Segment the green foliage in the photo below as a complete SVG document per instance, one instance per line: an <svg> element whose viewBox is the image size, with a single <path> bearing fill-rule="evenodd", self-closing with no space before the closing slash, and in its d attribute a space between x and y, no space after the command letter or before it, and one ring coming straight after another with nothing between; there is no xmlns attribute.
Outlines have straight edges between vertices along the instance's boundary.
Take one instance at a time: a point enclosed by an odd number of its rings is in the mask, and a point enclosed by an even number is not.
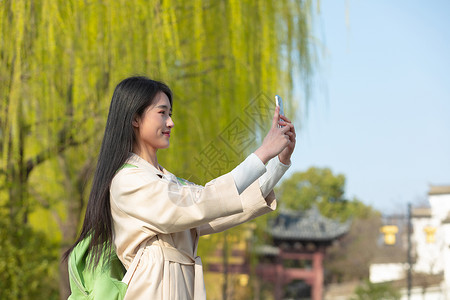
<svg viewBox="0 0 450 300"><path fill-rule="evenodd" d="M367 280L355 289L355 293L356 297L351 300L397 300L401 299L400 292L393 287L388 283L372 283Z"/></svg>
<svg viewBox="0 0 450 300"><path fill-rule="evenodd" d="M36 232L28 226L11 220L6 214L2 214L0 218L0 298L5 300L22 299L20 300L35 299L58 299L58 249L56 245L49 242L46 236Z"/></svg>
<svg viewBox="0 0 450 300"><path fill-rule="evenodd" d="M373 214L373 209L369 206L367 206L357 199L349 200L345 198L345 176L341 174L334 175L329 168L324 168L310 167L306 172L297 172L283 182L277 189L277 196L279 197L281 205L287 208L295 210L302 210L309 209L312 205L316 205L324 216L334 219L346 220L352 217L365 217Z"/></svg>
<svg viewBox="0 0 450 300"><path fill-rule="evenodd" d="M343 174L334 175L328 167L323 169L312 167L307 170L308 171L294 173L291 177L285 180L278 189L283 205L294 210L299 209L309 209L313 204L334 203L338 203L347 201L343 198L344 192L345 178Z"/></svg>
<svg viewBox="0 0 450 300"><path fill-rule="evenodd" d="M173 88L175 96L174 113L176 138L164 161L170 167L182 170L190 169L202 180L210 179L216 174L207 174L197 163L185 160L186 153L191 154L208 145L237 116L248 118L242 111L261 91L272 97L276 92L290 97L294 72L299 71L305 91L309 85L307 80L313 73L315 50L310 34L312 1L143 1L139 0L127 1L26 1L20 0L0 2L2 44L0 50L0 76L5 79L0 82L0 108L2 151L2 168L6 168L9 161L13 166L24 160L33 159L44 151L59 152L61 145L87 142L95 148L99 145L97 132L102 132L112 91L118 81L129 75L142 74L165 81ZM249 119L246 124L252 129L254 121ZM225 146L225 154L236 154Z"/></svg>

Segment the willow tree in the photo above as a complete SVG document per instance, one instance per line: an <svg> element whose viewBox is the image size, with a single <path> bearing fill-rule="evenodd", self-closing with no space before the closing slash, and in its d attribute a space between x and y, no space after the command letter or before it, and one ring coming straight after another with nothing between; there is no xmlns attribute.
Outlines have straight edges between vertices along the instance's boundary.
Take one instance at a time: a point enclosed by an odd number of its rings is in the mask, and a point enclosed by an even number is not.
<svg viewBox="0 0 450 300"><path fill-rule="evenodd" d="M174 92L174 135L171 148L160 154L163 164L175 173L203 182L228 171L252 150L254 140L260 138L266 129L262 122L269 123L267 109L274 94L278 93L291 100L293 85L301 85L306 92L316 64L314 45L311 33L313 0L259 1L180 1L173 0L155 1L133 0L106 1L64 0L5 0L0 2L0 145L0 189L2 213L24 225L31 222L34 228L44 229L59 237L63 250L75 237L87 196L88 186L105 123L109 102L114 87L123 78L137 73L167 82ZM44 218L50 218L46 228L41 228Z"/></svg>

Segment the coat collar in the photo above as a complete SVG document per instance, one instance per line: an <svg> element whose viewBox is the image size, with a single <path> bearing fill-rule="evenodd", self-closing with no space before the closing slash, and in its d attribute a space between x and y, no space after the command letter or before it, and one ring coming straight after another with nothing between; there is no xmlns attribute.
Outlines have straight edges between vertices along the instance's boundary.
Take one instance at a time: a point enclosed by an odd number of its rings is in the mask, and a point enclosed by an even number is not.
<svg viewBox="0 0 450 300"><path fill-rule="evenodd" d="M132 164L150 171L158 175L169 175L170 173L164 168L160 165L159 166L162 171L161 171L144 159L136 154L132 152L129 152L129 157L128 155L127 163Z"/></svg>
<svg viewBox="0 0 450 300"><path fill-rule="evenodd" d="M126 163L137 166L139 168L141 168L150 172L156 175L161 178L164 178L169 181L173 183L175 183L179 185L186 185L186 180L177 177L173 174L168 171L160 165L159 166L162 171L158 170L157 168L141 157L134 153L130 152L127 160Z"/></svg>

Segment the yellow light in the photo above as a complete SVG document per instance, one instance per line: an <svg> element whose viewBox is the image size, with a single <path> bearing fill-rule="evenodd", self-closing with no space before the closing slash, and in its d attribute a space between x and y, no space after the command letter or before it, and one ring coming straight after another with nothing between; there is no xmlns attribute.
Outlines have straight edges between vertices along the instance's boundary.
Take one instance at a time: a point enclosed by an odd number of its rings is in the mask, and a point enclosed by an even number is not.
<svg viewBox="0 0 450 300"><path fill-rule="evenodd" d="M394 225L388 225L381 227L380 231L385 234L384 238L385 244L390 245L394 245L396 242L396 235L395 235L398 231L398 227Z"/></svg>
<svg viewBox="0 0 450 300"><path fill-rule="evenodd" d="M242 274L240 275L239 276L239 284L244 287L248 285L249 277L247 274Z"/></svg>
<svg viewBox="0 0 450 300"><path fill-rule="evenodd" d="M424 229L424 231L426 234L426 242L429 243L435 243L435 237L436 227L428 226L427 225Z"/></svg>

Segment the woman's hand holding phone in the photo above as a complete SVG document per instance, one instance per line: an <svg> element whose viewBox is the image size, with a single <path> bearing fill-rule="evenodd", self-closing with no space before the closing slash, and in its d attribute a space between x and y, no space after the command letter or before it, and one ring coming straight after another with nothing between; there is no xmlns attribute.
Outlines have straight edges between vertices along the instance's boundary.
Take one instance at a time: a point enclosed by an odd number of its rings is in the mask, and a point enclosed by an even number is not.
<svg viewBox="0 0 450 300"><path fill-rule="evenodd" d="M273 117L272 124L271 128L264 139L262 145L254 152L261 160L265 164L272 158L278 155L281 163L288 165L290 164L290 158L295 147L295 130L293 125L289 119L284 116L280 116L280 107L276 106L275 112Z"/></svg>

